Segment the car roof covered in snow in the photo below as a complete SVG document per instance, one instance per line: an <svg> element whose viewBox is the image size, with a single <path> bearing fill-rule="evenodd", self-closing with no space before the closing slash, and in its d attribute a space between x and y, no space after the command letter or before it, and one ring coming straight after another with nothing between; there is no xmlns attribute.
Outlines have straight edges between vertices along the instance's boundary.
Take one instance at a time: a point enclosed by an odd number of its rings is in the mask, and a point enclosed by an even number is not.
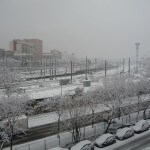
<svg viewBox="0 0 150 150"><path fill-rule="evenodd" d="M149 122L145 120L142 120L138 121L135 125L135 126L139 126L143 125L144 122L148 122L147 123Z"/></svg>
<svg viewBox="0 0 150 150"><path fill-rule="evenodd" d="M80 150L83 146L87 144L91 144L92 143L88 140L83 140L85 141L82 141L78 143L71 148L71 150Z"/></svg>
<svg viewBox="0 0 150 150"><path fill-rule="evenodd" d="M113 136L112 134L108 133L106 134L104 134L96 139L96 143L99 144L105 142L106 139Z"/></svg>
<svg viewBox="0 0 150 150"><path fill-rule="evenodd" d="M133 129L130 129L132 128L126 127L122 129L120 129L117 131L116 136L121 137L128 131Z"/></svg>
<svg viewBox="0 0 150 150"><path fill-rule="evenodd" d="M51 150L67 150L69 149L59 147L55 147L55 148L48 149Z"/></svg>

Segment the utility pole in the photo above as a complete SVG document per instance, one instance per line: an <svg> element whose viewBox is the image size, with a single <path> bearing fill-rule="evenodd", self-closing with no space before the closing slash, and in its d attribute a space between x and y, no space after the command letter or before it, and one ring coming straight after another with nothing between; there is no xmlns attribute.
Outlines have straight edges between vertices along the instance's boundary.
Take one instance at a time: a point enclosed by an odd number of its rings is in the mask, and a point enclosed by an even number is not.
<svg viewBox="0 0 150 150"><path fill-rule="evenodd" d="M125 59L123 59L123 74L125 71Z"/></svg>
<svg viewBox="0 0 150 150"><path fill-rule="evenodd" d="M42 67L43 67L42 60L41 58L41 78L43 76L43 72Z"/></svg>
<svg viewBox="0 0 150 150"><path fill-rule="evenodd" d="M128 71L129 75L130 73L130 57L129 59L129 60L128 64L129 62L128 66L129 64L128 68L129 66Z"/></svg>
<svg viewBox="0 0 150 150"><path fill-rule="evenodd" d="M95 59L95 71L96 73L97 65L97 59Z"/></svg>
<svg viewBox="0 0 150 150"><path fill-rule="evenodd" d="M73 68L72 70L73 64L71 60L71 84L72 82L72 74Z"/></svg>
<svg viewBox="0 0 150 150"><path fill-rule="evenodd" d="M49 66L50 64L49 69L49 73L50 79L51 81L51 58L49 61Z"/></svg>
<svg viewBox="0 0 150 150"><path fill-rule="evenodd" d="M44 61L44 82L45 80L45 59Z"/></svg>
<svg viewBox="0 0 150 150"><path fill-rule="evenodd" d="M57 60L55 58L55 80L56 78L56 74L57 64Z"/></svg>
<svg viewBox="0 0 150 150"><path fill-rule="evenodd" d="M53 68L53 58L52 60L52 67L51 65L52 69L52 81L53 79L53 73L54 75Z"/></svg>
<svg viewBox="0 0 150 150"><path fill-rule="evenodd" d="M105 78L107 75L107 63L105 59Z"/></svg>
<svg viewBox="0 0 150 150"><path fill-rule="evenodd" d="M139 48L140 43L135 43L136 49L136 73L138 73L138 68L139 70L138 66L139 68L138 64L139 66L138 62L138 58Z"/></svg>
<svg viewBox="0 0 150 150"><path fill-rule="evenodd" d="M87 56L86 58L86 65L85 76L86 81L87 79Z"/></svg>
<svg viewBox="0 0 150 150"><path fill-rule="evenodd" d="M73 77L74 75L74 60L72 63L73 73Z"/></svg>

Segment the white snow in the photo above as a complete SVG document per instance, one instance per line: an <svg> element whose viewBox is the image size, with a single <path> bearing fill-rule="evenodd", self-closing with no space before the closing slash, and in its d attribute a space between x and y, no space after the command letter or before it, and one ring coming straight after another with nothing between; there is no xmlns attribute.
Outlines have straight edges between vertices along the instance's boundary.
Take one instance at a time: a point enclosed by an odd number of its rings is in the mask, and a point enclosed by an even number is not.
<svg viewBox="0 0 150 150"><path fill-rule="evenodd" d="M99 145L100 145L105 142L106 139L110 137L114 137L112 134L108 133L106 134L105 134L97 138L95 142Z"/></svg>
<svg viewBox="0 0 150 150"><path fill-rule="evenodd" d="M139 121L138 121L134 127L133 126L134 131L141 131L142 127L143 129L143 123L145 128L150 126L149 125L149 124L147 120L141 120Z"/></svg>
<svg viewBox="0 0 150 150"><path fill-rule="evenodd" d="M116 132L116 136L120 138L124 136L125 135L127 131L133 132L134 131L130 128L126 127L122 129L118 129L117 134Z"/></svg>
<svg viewBox="0 0 150 150"><path fill-rule="evenodd" d="M48 149L51 150L67 150L69 149L59 147L55 147L55 148Z"/></svg>
<svg viewBox="0 0 150 150"><path fill-rule="evenodd" d="M28 117L28 126L29 128L42 125L52 123L57 122L58 118L58 117L57 113L53 112L49 112L51 113L46 113L32 116ZM98 104L95 110L95 113L99 112L103 112L105 109L105 111L109 110L109 108L102 104ZM61 117L61 121L65 119L69 119L69 117L69 115L66 115L67 111L64 112L65 116L64 118L64 116ZM89 108L87 108L85 114L92 114L92 110ZM68 116L68 118L66 118L67 116Z"/></svg>
<svg viewBox="0 0 150 150"><path fill-rule="evenodd" d="M81 141L72 147L71 146L71 150L81 150L81 148L85 145L90 144L92 143L88 140L83 140L85 141Z"/></svg>

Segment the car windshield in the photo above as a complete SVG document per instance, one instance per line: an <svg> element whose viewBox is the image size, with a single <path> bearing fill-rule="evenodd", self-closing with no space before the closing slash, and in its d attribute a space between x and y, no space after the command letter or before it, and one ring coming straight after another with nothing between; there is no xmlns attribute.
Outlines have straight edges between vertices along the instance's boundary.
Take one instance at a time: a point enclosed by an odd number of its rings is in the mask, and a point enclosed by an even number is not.
<svg viewBox="0 0 150 150"><path fill-rule="evenodd" d="M104 142L109 138L113 136L110 134L105 134L103 135L96 140L97 143L102 143Z"/></svg>
<svg viewBox="0 0 150 150"><path fill-rule="evenodd" d="M144 121L140 121L136 123L135 127L141 127L143 125Z"/></svg>
<svg viewBox="0 0 150 150"><path fill-rule="evenodd" d="M122 136L126 134L126 132L130 131L130 129L128 128L122 128L124 129L120 129L117 133L117 135Z"/></svg>

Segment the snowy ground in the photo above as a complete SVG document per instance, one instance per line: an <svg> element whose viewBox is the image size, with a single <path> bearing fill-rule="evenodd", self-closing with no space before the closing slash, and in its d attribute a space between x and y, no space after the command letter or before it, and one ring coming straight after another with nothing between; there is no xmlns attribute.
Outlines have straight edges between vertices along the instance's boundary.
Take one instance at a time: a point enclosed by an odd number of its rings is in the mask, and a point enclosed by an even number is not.
<svg viewBox="0 0 150 150"><path fill-rule="evenodd" d="M50 123L57 122L58 118L58 117L57 113L53 112L49 112L51 113L47 113L33 116L28 117L28 126L29 128L38 126L48 124ZM109 108L104 106L105 105L99 104L95 110L95 113L100 112L104 112L102 111L106 110L104 111L109 110ZM92 111L89 107L88 109L87 107L85 115L86 114L92 114ZM66 115L64 116L63 117L62 115L61 120L68 119L70 118L65 118L68 116ZM65 111L64 114L66 114Z"/></svg>
<svg viewBox="0 0 150 150"><path fill-rule="evenodd" d="M55 112L52 112L48 113L40 114L32 116L31 116L27 119L29 119L28 122L28 126L29 128L42 125L51 123L56 122L57 119L58 121L58 116ZM123 106L131 104L133 104L137 103L137 97L134 97L130 98L129 100L129 98L125 100L123 100ZM99 112L103 112L105 110L109 110L109 108L102 104L98 104L100 105L97 105L97 107L95 111L95 113ZM142 96L144 97L144 101L146 101L150 99L150 95L144 95L146 96ZM92 114L91 109L87 109L86 112L87 110L87 114ZM62 120L64 119L62 116Z"/></svg>
<svg viewBox="0 0 150 150"><path fill-rule="evenodd" d="M50 79L48 79L44 81L42 80L35 84L34 86L34 83L38 81L35 81L34 80L33 86L27 87L26 90L27 94L29 95L30 99L47 98L62 94L61 93L61 86L59 86L59 78L56 79L58 80L48 81ZM85 75L81 75L75 76L73 78L73 82L74 83L63 86L62 87L62 93L64 94L69 90L73 90L78 87L81 87L85 89L86 90L90 88L97 87L95 86L101 85L101 77L104 77L104 71L99 71L101 72L96 72L96 73L92 75L88 75L89 80L91 80L91 86L88 88L84 88L83 85L83 80L85 79ZM110 75L118 73L120 73L120 68L119 70L115 69L112 69L107 71L107 74ZM44 87L39 88L39 86L41 83ZM68 78L70 77L65 77ZM63 78L65 78L64 76ZM33 82L32 80L31 82Z"/></svg>

